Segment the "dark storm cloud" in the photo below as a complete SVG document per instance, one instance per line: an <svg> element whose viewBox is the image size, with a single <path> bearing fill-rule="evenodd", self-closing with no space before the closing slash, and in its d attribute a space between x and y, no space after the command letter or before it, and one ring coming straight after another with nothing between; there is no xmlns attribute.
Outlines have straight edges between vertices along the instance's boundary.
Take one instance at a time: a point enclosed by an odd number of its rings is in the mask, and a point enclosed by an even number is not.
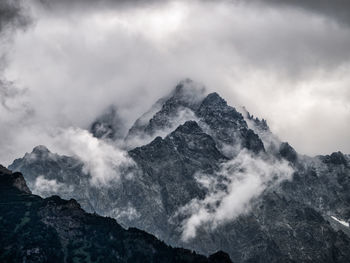
<svg viewBox="0 0 350 263"><path fill-rule="evenodd" d="M340 23L350 27L350 0L254 0L264 4L268 4L280 7L287 7L298 8L309 12L316 13L329 17Z"/></svg>
<svg viewBox="0 0 350 263"><path fill-rule="evenodd" d="M23 94L25 93L25 89L17 87L15 82L7 80L7 78L3 75L9 64L9 56L12 50L12 46L15 33L19 30L24 30L31 24L31 20L25 9L21 0L1 0L0 3L0 114L1 118L0 133L0 142L5 154L9 149L12 136L11 134L17 125L14 125L13 121L20 123L23 117L32 114L26 103L23 103Z"/></svg>
<svg viewBox="0 0 350 263"><path fill-rule="evenodd" d="M1 45L0 54L0 77L1 75L1 71L5 68L6 64L6 57L8 49L8 43L11 39L14 30L20 28L24 28L28 25L30 20L28 16L25 15L21 4L22 4L21 0L0 0L0 36L1 40L0 45Z"/></svg>
<svg viewBox="0 0 350 263"><path fill-rule="evenodd" d="M163 1L159 0L62 0L58 1L54 0L36 0L45 7L49 9L61 9L65 10L66 8L73 9L80 9L89 8L87 9L104 8L117 7L121 8L126 7L131 7L144 5L148 5L156 3L163 3L168 1L166 0Z"/></svg>
<svg viewBox="0 0 350 263"><path fill-rule="evenodd" d="M229 0L225 2L249 4L259 4L263 6L273 6L283 8L295 8L328 17L338 22L347 26L350 26L350 1L346 0ZM52 0L36 0L49 9L59 9L63 10L70 9L78 9L91 8L91 9L104 7L108 8L113 7L133 7L138 6L165 3L170 1L168 0L62 0L58 1ZM209 2L215 2L215 0L199 0L198 2L208 3ZM196 0L188 2L196 2Z"/></svg>
<svg viewBox="0 0 350 263"><path fill-rule="evenodd" d="M14 83L3 79L2 74L7 65L7 57L9 50L13 34L17 29L24 29L30 23L30 19L25 13L22 6L22 2L19 0L1 0L0 5L0 38L1 42L0 57L0 103L5 109L9 109L7 103L7 99L16 97L20 92L14 85Z"/></svg>
<svg viewBox="0 0 350 263"><path fill-rule="evenodd" d="M246 4L256 3L266 5L281 7L288 7L297 8L311 12L327 16L340 22L350 25L350 1L346 0L229 0L225 2L243 3ZM116 7L130 7L144 5L156 4L167 2L170 0L62 0L58 1L54 0L36 0L47 8L67 8L71 9L78 8L86 8L109 7L115 6ZM220 2L213 0L198 0L203 3L212 2ZM6 3L11 1L5 0ZM187 1L190 2L197 2L195 1ZM17 0L13 2L19 2Z"/></svg>
<svg viewBox="0 0 350 263"><path fill-rule="evenodd" d="M0 3L0 32L7 29L11 29L20 27L24 27L28 24L29 20L28 16L24 14L22 6L22 2L19 0L1 0Z"/></svg>
<svg viewBox="0 0 350 263"><path fill-rule="evenodd" d="M30 23L30 19L25 13L22 6L22 2L19 0L2 0L0 3L0 36L1 40L0 61L0 102L1 106L8 110L10 109L7 103L8 99L16 97L20 92L14 85L15 83L4 80L2 76L2 71L6 68L7 64L7 55L9 51L9 45L11 42L12 36L16 29L23 29Z"/></svg>

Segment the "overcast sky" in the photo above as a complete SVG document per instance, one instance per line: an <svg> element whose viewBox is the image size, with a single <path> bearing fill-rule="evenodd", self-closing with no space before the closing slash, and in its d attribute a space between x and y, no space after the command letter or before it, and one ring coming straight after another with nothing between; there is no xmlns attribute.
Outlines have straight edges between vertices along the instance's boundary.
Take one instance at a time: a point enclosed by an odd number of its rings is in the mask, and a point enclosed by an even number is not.
<svg viewBox="0 0 350 263"><path fill-rule="evenodd" d="M85 128L104 108L113 103L119 106L129 125L157 99L166 94L182 79L189 78L202 83L211 91L216 91L232 105L238 107L244 105L252 114L267 119L272 130L281 140L290 142L299 153L312 155L329 153L340 150L350 154L350 1L342 0L279 1L275 0L189 1L102 0L98 1L4 0L0 4L0 163L7 164L39 144L50 145L56 129L74 127Z"/></svg>

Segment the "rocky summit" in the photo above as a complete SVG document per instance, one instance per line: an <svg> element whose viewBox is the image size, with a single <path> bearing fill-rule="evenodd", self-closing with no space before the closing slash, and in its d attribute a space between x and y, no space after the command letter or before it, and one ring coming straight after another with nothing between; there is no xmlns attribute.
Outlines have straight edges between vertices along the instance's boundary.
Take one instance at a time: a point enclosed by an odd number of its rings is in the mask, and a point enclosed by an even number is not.
<svg viewBox="0 0 350 263"><path fill-rule="evenodd" d="M51 153L47 148L40 146L16 160L8 167L12 170L22 172L31 191L44 197L54 194L68 199L74 197L87 211L115 218L123 227L135 227L148 232L171 245L190 249L202 254L208 255L220 250L227 252L234 262L350 262L350 232L349 228L350 212L350 157L340 152L324 156L311 157L299 154L289 143L280 141L271 131L266 121L252 116L247 110L232 107L217 93L207 93L203 86L190 80L186 80L179 83L169 95L158 100L149 111L140 117L127 132L114 131L101 134L92 129L93 135L111 144L116 142L135 165L118 172L118 179L110 181L107 185L95 185L92 180L94 173L86 170L84 161L77 156L71 157ZM118 129L114 118L103 118L102 126ZM124 134L122 139L109 134Z"/></svg>

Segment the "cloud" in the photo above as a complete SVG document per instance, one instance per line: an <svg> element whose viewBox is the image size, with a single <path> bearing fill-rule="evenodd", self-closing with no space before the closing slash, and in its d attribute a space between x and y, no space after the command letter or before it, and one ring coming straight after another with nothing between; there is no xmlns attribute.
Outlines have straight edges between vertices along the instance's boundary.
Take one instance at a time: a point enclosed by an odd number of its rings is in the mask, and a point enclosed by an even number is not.
<svg viewBox="0 0 350 263"><path fill-rule="evenodd" d="M193 120L199 122L199 120L194 111L200 104L207 94L205 87L202 83L195 82L189 79L185 79L178 84L172 92L166 96L158 100L147 112L137 119L133 126L130 129L128 134L125 139L125 144L128 149L150 143L154 139L159 136L164 138L166 136L180 125L184 124L186 121Z"/></svg>
<svg viewBox="0 0 350 263"><path fill-rule="evenodd" d="M234 0L230 0L225 3L242 4L250 4L254 5L258 4L261 8L266 7L293 8L312 13L316 13L327 16L339 22L349 25L350 21L350 5L348 0L334 0L331 2L327 0L310 0L306 1L300 0L287 0L283 1L275 0L254 0L250 1ZM59 1L49 0L36 0L48 9L64 9L62 10L71 9L84 9L108 8L133 8L148 5L158 5L165 2L169 2L169 0L162 1L158 0L63 0ZM209 2L217 2L219 1L207 0L208 1L202 0L200 2L204 4ZM197 1L188 1L192 3Z"/></svg>
<svg viewBox="0 0 350 263"><path fill-rule="evenodd" d="M25 92L25 90L18 89L18 88L14 86L14 83L3 80L0 79L0 103L2 107L1 110L12 111L18 111L20 106L25 106L18 103L21 96L23 96Z"/></svg>
<svg viewBox="0 0 350 263"><path fill-rule="evenodd" d="M142 215L130 204L128 204L127 207L123 208L124 209L117 208L113 208L108 215L109 216L114 218L117 219L118 222L124 222L127 220L129 220L130 221L140 217Z"/></svg>
<svg viewBox="0 0 350 263"><path fill-rule="evenodd" d="M167 2L168 0L163 1L157 0L63 0L59 1L51 0L36 0L36 4L37 3L50 10L61 10L59 11L70 9L68 10L86 9L90 9L113 8L132 8L136 6L147 6L151 5L155 3L158 4L162 2Z"/></svg>
<svg viewBox="0 0 350 263"><path fill-rule="evenodd" d="M237 157L222 165L221 169L217 174L213 175L197 174L197 181L209 191L204 199L194 199L188 204L181 208L176 216L180 215L185 216L182 227L182 239L185 241L195 237L198 228L203 227L209 231L214 229L218 226L230 221L241 215L250 211L252 200L262 194L263 191L276 185L283 180L290 179L293 172L292 168L286 161L268 160L261 157L254 157L245 151L241 151Z"/></svg>
<svg viewBox="0 0 350 263"><path fill-rule="evenodd" d="M18 29L25 29L29 25L30 21L21 4L22 2L19 0L4 0L0 2L0 64L0 101L1 103L0 110L9 109L9 105L7 105L7 100L16 96L20 93L19 89L15 87L14 83L6 80L3 76L3 70L7 67L8 63L7 59L10 48L14 35Z"/></svg>
<svg viewBox="0 0 350 263"><path fill-rule="evenodd" d="M0 2L0 48L0 79L3 79L3 71L7 65L7 58L12 42L14 35L17 31L26 29L30 25L31 21L27 12L23 6L21 0L4 0ZM0 87L4 84L0 83Z"/></svg>
<svg viewBox="0 0 350 263"><path fill-rule="evenodd" d="M335 0L331 1L325 0L310 0L306 1L300 0L287 0L283 1L275 0L254 0L263 4L267 4L269 5L290 8L296 8L312 13L318 13L325 16L329 17L342 24L346 26L350 26L350 2L346 0Z"/></svg>
<svg viewBox="0 0 350 263"><path fill-rule="evenodd" d="M158 99L168 93L181 79L188 77L206 84L208 91L217 91L233 106L245 105L250 112L257 116L267 119L273 131L284 141L289 141L300 153L315 154L326 153L338 150L350 152L348 134L350 130L349 90L350 52L350 31L348 27L334 22L332 17L304 8L285 7L278 4L241 1L153 1L149 5L144 1L133 1L123 9L120 1L99 1L95 4L90 1L51 1L51 8L31 0L26 6L34 22L25 32L15 34L4 76L8 82L13 82L16 88L25 91L11 101L20 111L10 113L2 108L0 112L0 144L5 145L0 152L0 162L7 163L39 144L50 144L49 134L54 130L71 127L88 128L92 121L110 104L116 104L128 127Z"/></svg>
<svg viewBox="0 0 350 263"><path fill-rule="evenodd" d="M163 138L173 131L180 125L184 124L185 122L190 120L199 121L198 118L193 111L187 108L182 108L182 107L174 114L176 115L169 118L169 120L168 127L163 127L165 128L155 130L153 134L152 135L148 134L146 134L143 132L135 134L126 138L125 144L126 148L131 149L147 144L154 140L155 138L159 136Z"/></svg>
<svg viewBox="0 0 350 263"><path fill-rule="evenodd" d="M25 13L23 9L22 2L21 0L2 0L0 4L0 32L7 30L9 30L15 28L21 28L27 26L28 22L30 21L28 16Z"/></svg>
<svg viewBox="0 0 350 263"><path fill-rule="evenodd" d="M88 131L77 128L68 128L70 129L61 130L53 139L55 142L55 148L64 153L78 157L84 164L83 169L84 172L91 175L91 184L97 186L108 186L111 182L118 183L122 175L128 176L128 169L135 166L135 164L125 151L121 150L115 145L110 144L103 140L95 138Z"/></svg>
<svg viewBox="0 0 350 263"><path fill-rule="evenodd" d="M46 197L59 194L62 195L66 195L74 191L74 187L73 186L69 186L63 183L58 182L55 180L49 180L44 178L44 176L38 176L35 181L34 184L31 188L32 192L43 197Z"/></svg>

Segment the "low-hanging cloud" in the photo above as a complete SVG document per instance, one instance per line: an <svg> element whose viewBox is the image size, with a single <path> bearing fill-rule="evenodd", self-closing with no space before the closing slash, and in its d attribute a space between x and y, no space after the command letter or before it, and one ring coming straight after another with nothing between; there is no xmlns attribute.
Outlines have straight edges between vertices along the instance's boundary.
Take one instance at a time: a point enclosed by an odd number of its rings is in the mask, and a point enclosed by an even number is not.
<svg viewBox="0 0 350 263"><path fill-rule="evenodd" d="M132 1L125 5L120 1L99 1L95 4L90 1L42 1L50 4L32 0L23 4L33 22L25 31L13 35L14 41L10 51L5 51L9 62L4 69L4 78L18 90L25 91L6 99L8 104L15 105L18 110L10 112L1 106L0 130L1 162L8 164L15 158L39 144L51 144L49 133L54 130L72 127L88 128L92 121L110 104L116 104L128 127L158 99L168 93L180 79L188 77L206 84L208 91L217 91L233 106L245 105L249 111L268 120L272 130L284 141L289 141L300 153L315 154L326 153L338 150L350 152L348 137L350 129L349 93L350 31L347 25L332 22L335 18L309 8L283 7L279 4L253 1L159 1Z"/></svg>
<svg viewBox="0 0 350 263"><path fill-rule="evenodd" d="M69 128L59 132L53 139L57 148L62 152L75 156L84 163L83 171L91 176L90 184L97 186L107 186L111 183L118 183L122 175L128 176L128 169L136 165L128 155L128 153L122 150L116 145L111 144L103 140L95 138L88 131L77 128Z"/></svg>
<svg viewBox="0 0 350 263"><path fill-rule="evenodd" d="M162 98L158 101L144 114L139 118L138 118L125 139L125 144L127 148L131 148L144 145L150 142L158 136L163 137L163 138L178 127L187 121L192 120L199 122L199 120L194 111L196 107L198 107L201 102L207 94L205 87L203 84L188 79L181 81L181 82L170 94ZM170 98L178 101L182 104L174 107L173 101L167 102ZM151 127L151 130L145 130L147 126ZM153 117L153 126L150 122ZM160 121L162 125L158 125Z"/></svg>
<svg viewBox="0 0 350 263"><path fill-rule="evenodd" d="M127 220L132 220L140 217L142 215L130 204L128 204L128 206L122 209L120 208L114 208L109 211L108 216L112 217L118 220L118 222L124 222Z"/></svg>
<svg viewBox="0 0 350 263"><path fill-rule="evenodd" d="M47 179L43 176L38 176L35 181L33 185L30 187L33 193L39 195L43 197L47 197L60 194L62 196L68 195L68 196L74 191L74 187L70 185L67 185L63 183L57 182L57 180L51 179Z"/></svg>
<svg viewBox="0 0 350 263"><path fill-rule="evenodd" d="M249 153L245 151L241 151L237 157L222 165L221 169L215 176L202 174L197 174L197 180L208 192L204 199L194 199L179 210L176 216L181 215L186 217L182 224L182 238L185 242L196 236L198 228L203 227L209 231L213 230L218 226L233 220L239 216L250 211L252 200L262 194L263 191L278 184L283 180L290 179L294 169L285 161L277 160L268 160L261 157L253 156Z"/></svg>
<svg viewBox="0 0 350 263"><path fill-rule="evenodd" d="M142 146L149 143L159 136L163 138L167 136L168 134L174 130L180 125L184 124L187 121L191 120L198 121L198 118L193 111L187 108L180 108L170 120L170 121L167 126L160 129L155 130L154 133L150 134L143 132L136 134L127 137L124 143L123 143L127 149L131 149L133 148Z"/></svg>

